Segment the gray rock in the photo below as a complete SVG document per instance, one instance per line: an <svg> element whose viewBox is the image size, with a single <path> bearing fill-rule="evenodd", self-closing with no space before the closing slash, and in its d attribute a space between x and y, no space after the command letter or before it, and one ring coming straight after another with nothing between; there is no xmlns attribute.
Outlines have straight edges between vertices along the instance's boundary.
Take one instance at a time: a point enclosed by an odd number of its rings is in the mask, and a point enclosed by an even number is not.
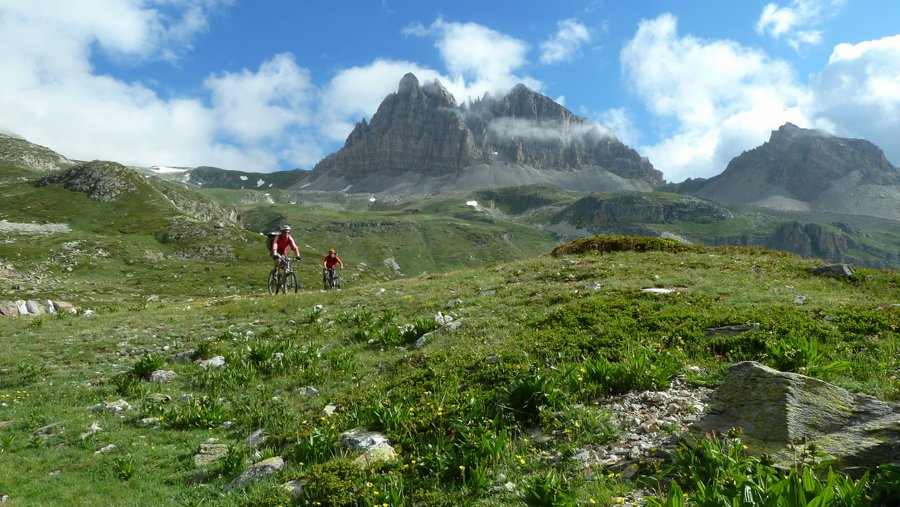
<svg viewBox="0 0 900 507"><path fill-rule="evenodd" d="M339 440L344 447L350 450L364 450L373 448L389 441L387 437L379 432L371 431L366 428L358 427L353 429L345 431L339 435Z"/></svg>
<svg viewBox="0 0 900 507"><path fill-rule="evenodd" d="M301 497L303 493L303 488L307 485L308 481L306 480L293 480L288 482L281 485L290 495L292 499L297 499Z"/></svg>
<svg viewBox="0 0 900 507"><path fill-rule="evenodd" d="M117 449L117 446L114 444L109 444L98 450L94 452L94 455L99 455L107 453Z"/></svg>
<svg viewBox="0 0 900 507"><path fill-rule="evenodd" d="M94 422L79 436L82 440L102 430L102 426L101 428L98 423Z"/></svg>
<svg viewBox="0 0 900 507"><path fill-rule="evenodd" d="M730 336L736 336L745 332L759 329L760 325L759 323L750 323L752 324L740 325L729 325L717 327L707 328L706 335L710 336L718 334L722 334Z"/></svg>
<svg viewBox="0 0 900 507"><path fill-rule="evenodd" d="M195 350L189 350L185 351L179 352L169 356L168 361L174 363L189 363L195 360L198 354Z"/></svg>
<svg viewBox="0 0 900 507"><path fill-rule="evenodd" d="M0 302L0 315L13 317L19 315L19 310L17 305L13 302L8 301Z"/></svg>
<svg viewBox="0 0 900 507"><path fill-rule="evenodd" d="M103 402L95 405L91 407L91 411L101 411L113 413L120 413L124 411L129 410L133 407L126 401L121 399L115 401L109 402Z"/></svg>
<svg viewBox="0 0 900 507"><path fill-rule="evenodd" d="M45 300L42 305L46 313L52 314L56 314L56 309L54 304L52 300Z"/></svg>
<svg viewBox="0 0 900 507"><path fill-rule="evenodd" d="M227 492L245 487L250 484L261 480L276 473L284 468L285 464L282 457L276 456L252 465L224 487L223 492Z"/></svg>
<svg viewBox="0 0 900 507"><path fill-rule="evenodd" d="M74 313L77 311L75 307L72 303L64 301L58 301L54 300L53 303L55 308L57 312L62 313Z"/></svg>
<svg viewBox="0 0 900 507"><path fill-rule="evenodd" d="M245 446L250 449L256 449L268 439L268 436L264 434L263 429L258 429L248 436L244 441Z"/></svg>
<svg viewBox="0 0 900 507"><path fill-rule="evenodd" d="M201 444L197 452L193 457L194 465L199 468L204 468L224 458L229 453L229 446L225 444L221 444L208 441L208 442Z"/></svg>
<svg viewBox="0 0 900 507"><path fill-rule="evenodd" d="M397 459L395 449L386 442L383 442L370 448L366 449L364 453L354 459L353 462L361 467L366 468L377 463L388 462L393 462Z"/></svg>
<svg viewBox="0 0 900 507"><path fill-rule="evenodd" d="M328 404L322 409L321 414L324 417L330 417L334 415L337 409L337 406L333 404Z"/></svg>
<svg viewBox="0 0 900 507"><path fill-rule="evenodd" d="M723 383L713 394L710 411L692 429L699 434L712 431L725 432L732 428L741 428L747 444L754 453L767 453L779 463L790 464L796 453L792 445L802 442L813 443L822 454L821 459L834 460L840 466L868 466L900 460L900 404L882 402L870 396L855 394L820 380L793 373L781 372L754 362L741 362L730 367Z"/></svg>
<svg viewBox="0 0 900 507"><path fill-rule="evenodd" d="M846 264L830 264L826 265L822 265L814 267L808 269L809 272L816 275L838 278L850 279L854 276L854 272L850 266Z"/></svg>
<svg viewBox="0 0 900 507"><path fill-rule="evenodd" d="M156 370L151 373L149 378L149 382L154 383L159 383L161 384L170 382L177 377L177 373L173 371L169 370Z"/></svg>
<svg viewBox="0 0 900 507"><path fill-rule="evenodd" d="M196 362L200 367L211 368L221 369L225 367L225 360L224 356L215 356L205 360L200 360Z"/></svg>
<svg viewBox="0 0 900 507"><path fill-rule="evenodd" d="M156 425L161 421L161 417L148 417L137 420L137 425L142 426L152 426Z"/></svg>
<svg viewBox="0 0 900 507"><path fill-rule="evenodd" d="M14 304L16 305L18 314L21 315L26 315L28 314L28 310L26 301L22 300L17 300Z"/></svg>
<svg viewBox="0 0 900 507"><path fill-rule="evenodd" d="M161 393L150 393L145 399L147 403L154 404L158 404L167 403L171 401L171 396Z"/></svg>
<svg viewBox="0 0 900 507"><path fill-rule="evenodd" d="M27 313L31 315L41 315L45 313L45 309L43 307L38 301L32 300L27 300L25 304L26 305Z"/></svg>

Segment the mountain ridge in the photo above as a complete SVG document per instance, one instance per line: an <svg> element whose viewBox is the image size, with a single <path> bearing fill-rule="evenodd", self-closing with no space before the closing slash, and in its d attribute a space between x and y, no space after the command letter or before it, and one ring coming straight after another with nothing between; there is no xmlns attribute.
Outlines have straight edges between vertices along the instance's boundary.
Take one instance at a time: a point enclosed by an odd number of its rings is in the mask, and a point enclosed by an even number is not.
<svg viewBox="0 0 900 507"><path fill-rule="evenodd" d="M290 188L357 192L421 194L452 191L469 191L496 186L552 183L563 188L594 191L625 190L647 191L663 183L662 174L635 151L587 120L574 114L550 99L519 84L499 100L488 97L458 107L452 95L436 80L422 86L412 73L401 78L397 92L387 96L369 122L360 121L349 136L343 148L320 161L310 173Z"/></svg>

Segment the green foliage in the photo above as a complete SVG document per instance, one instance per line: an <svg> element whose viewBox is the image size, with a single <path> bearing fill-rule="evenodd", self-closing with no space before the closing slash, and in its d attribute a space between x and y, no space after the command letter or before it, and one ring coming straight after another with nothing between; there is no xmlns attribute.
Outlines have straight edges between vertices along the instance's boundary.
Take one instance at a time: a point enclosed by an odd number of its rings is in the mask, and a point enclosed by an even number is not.
<svg viewBox="0 0 900 507"><path fill-rule="evenodd" d="M337 458L327 462L312 465L301 475L301 479L307 482L303 488L302 498L306 505L354 506L366 492L365 475L363 470L347 458Z"/></svg>
<svg viewBox="0 0 900 507"><path fill-rule="evenodd" d="M112 458L112 467L117 477L122 480L127 481L131 479L137 472L137 468L134 456L130 453L120 456Z"/></svg>
<svg viewBox="0 0 900 507"><path fill-rule="evenodd" d="M554 256L571 255L577 255L589 253L628 252L644 252L657 251L673 253L679 253L698 250L698 247L689 245L673 240L660 238L637 236L595 236L593 237L578 239L558 246L551 251Z"/></svg>
<svg viewBox="0 0 900 507"><path fill-rule="evenodd" d="M515 419L525 424L533 423L538 419L541 409L558 407L563 401L565 395L560 385L553 377L538 373L534 373L519 377L504 388L500 393L501 405L506 411L510 412Z"/></svg>
<svg viewBox="0 0 900 507"><path fill-rule="evenodd" d="M130 371L137 378L147 380L153 372L162 368L165 363L164 358L156 354L148 353L136 361Z"/></svg>
<svg viewBox="0 0 900 507"><path fill-rule="evenodd" d="M523 493L523 499L526 505L537 507L573 507L577 505L575 498L569 490L564 479L560 478L555 472L551 471L544 475L533 478L528 484Z"/></svg>
<svg viewBox="0 0 900 507"><path fill-rule="evenodd" d="M834 472L831 468L821 471L810 465L799 464L787 471L773 468L760 459L745 454L746 447L738 436L703 439L693 446L682 445L675 453L672 461L664 470L664 476L672 478L665 498L649 498L647 504L651 507L674 507L688 504L706 507L726 505L737 507L766 507L770 506L801 507L834 505L839 506L889 506L896 500L897 475L890 477L891 472L883 466L874 480L867 473L855 480L845 475Z"/></svg>
<svg viewBox="0 0 900 507"><path fill-rule="evenodd" d="M620 394L635 390L662 390L668 388L670 380L680 372L680 364L666 351L656 352L641 348L630 353L619 362L612 362L602 357L587 358L576 371L575 367L569 370L569 377L589 391L596 394Z"/></svg>
<svg viewBox="0 0 900 507"><path fill-rule="evenodd" d="M850 367L850 363L846 361L837 361L829 362L820 352L819 343L815 340L790 334L786 337L772 341L767 344L767 352L771 359L775 368L784 371L790 371L810 375L820 375L824 373L833 373L843 371Z"/></svg>

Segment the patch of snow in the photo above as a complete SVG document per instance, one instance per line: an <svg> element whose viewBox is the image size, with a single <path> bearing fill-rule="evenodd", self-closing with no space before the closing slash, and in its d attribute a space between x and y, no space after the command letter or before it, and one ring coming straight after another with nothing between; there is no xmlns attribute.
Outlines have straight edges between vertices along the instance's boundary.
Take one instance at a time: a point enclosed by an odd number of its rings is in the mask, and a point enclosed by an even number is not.
<svg viewBox="0 0 900 507"><path fill-rule="evenodd" d="M352 185L353 184L349 185L343 189L342 188L341 192L345 192L349 190L352 186Z"/></svg>
<svg viewBox="0 0 900 507"><path fill-rule="evenodd" d="M241 181L247 181L249 177L242 175L239 177Z"/></svg>
<svg viewBox="0 0 900 507"><path fill-rule="evenodd" d="M642 289L642 292L650 293L665 294L671 293L676 291L671 289L661 288L644 288L646 289Z"/></svg>
<svg viewBox="0 0 900 507"><path fill-rule="evenodd" d="M375 197L370 197L369 200L369 202L374 202L376 201Z"/></svg>
<svg viewBox="0 0 900 507"><path fill-rule="evenodd" d="M478 205L477 201L473 200L471 200L466 202L466 205L474 207L477 207Z"/></svg>
<svg viewBox="0 0 900 507"><path fill-rule="evenodd" d="M264 185L265 183L265 181L261 179L259 179L256 184L258 188Z"/></svg>
<svg viewBox="0 0 900 507"><path fill-rule="evenodd" d="M307 183L303 185L299 188L304 188L310 185L312 183Z"/></svg>
<svg viewBox="0 0 900 507"><path fill-rule="evenodd" d="M183 168L179 168L164 166L153 166L149 168L152 171L161 174L169 174L186 173L187 169Z"/></svg>

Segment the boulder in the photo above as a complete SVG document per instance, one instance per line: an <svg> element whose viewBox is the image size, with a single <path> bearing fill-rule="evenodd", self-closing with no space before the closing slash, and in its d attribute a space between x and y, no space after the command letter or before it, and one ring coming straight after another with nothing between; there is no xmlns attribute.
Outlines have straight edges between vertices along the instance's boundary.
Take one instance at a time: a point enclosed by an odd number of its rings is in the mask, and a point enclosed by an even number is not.
<svg viewBox="0 0 900 507"><path fill-rule="evenodd" d="M216 443L212 441L208 441L200 445L197 453L193 457L194 465L199 468L203 468L224 458L229 453L229 447L225 444Z"/></svg>
<svg viewBox="0 0 900 507"><path fill-rule="evenodd" d="M173 380L177 377L177 373L173 371L169 370L156 370L151 373L149 378L149 382L154 383L167 383Z"/></svg>
<svg viewBox="0 0 900 507"><path fill-rule="evenodd" d="M809 272L816 275L829 277L849 279L853 277L854 273L851 267L847 264L839 263L841 264L829 264L812 267L808 269Z"/></svg>
<svg viewBox="0 0 900 507"><path fill-rule="evenodd" d="M257 482L269 476L273 475L284 468L285 463L282 457L277 456L259 462L252 465L224 487L223 492L228 492L236 489L240 489L254 482Z"/></svg>
<svg viewBox="0 0 900 507"><path fill-rule="evenodd" d="M350 450L367 450L388 442L388 438L384 435L378 432L372 431L362 427L358 427L353 429L345 431L339 435L339 440L344 447Z"/></svg>
<svg viewBox="0 0 900 507"><path fill-rule="evenodd" d="M19 316L19 311L17 305L13 302L7 301L2 301L0 304L0 315L7 316Z"/></svg>
<svg viewBox="0 0 900 507"><path fill-rule="evenodd" d="M28 314L33 315L41 315L45 313L45 309L43 307L38 301L32 300L28 300L24 303Z"/></svg>
<svg viewBox="0 0 900 507"><path fill-rule="evenodd" d="M695 436L710 432L726 432L732 428L741 428L745 444L753 454L767 454L780 464L790 465L796 458L796 444L814 445L820 459L834 460L838 467L866 467L900 460L900 404L884 402L870 396L852 393L820 380L794 373L781 372L749 360L731 366L723 383L712 395L709 412L692 427Z"/></svg>

